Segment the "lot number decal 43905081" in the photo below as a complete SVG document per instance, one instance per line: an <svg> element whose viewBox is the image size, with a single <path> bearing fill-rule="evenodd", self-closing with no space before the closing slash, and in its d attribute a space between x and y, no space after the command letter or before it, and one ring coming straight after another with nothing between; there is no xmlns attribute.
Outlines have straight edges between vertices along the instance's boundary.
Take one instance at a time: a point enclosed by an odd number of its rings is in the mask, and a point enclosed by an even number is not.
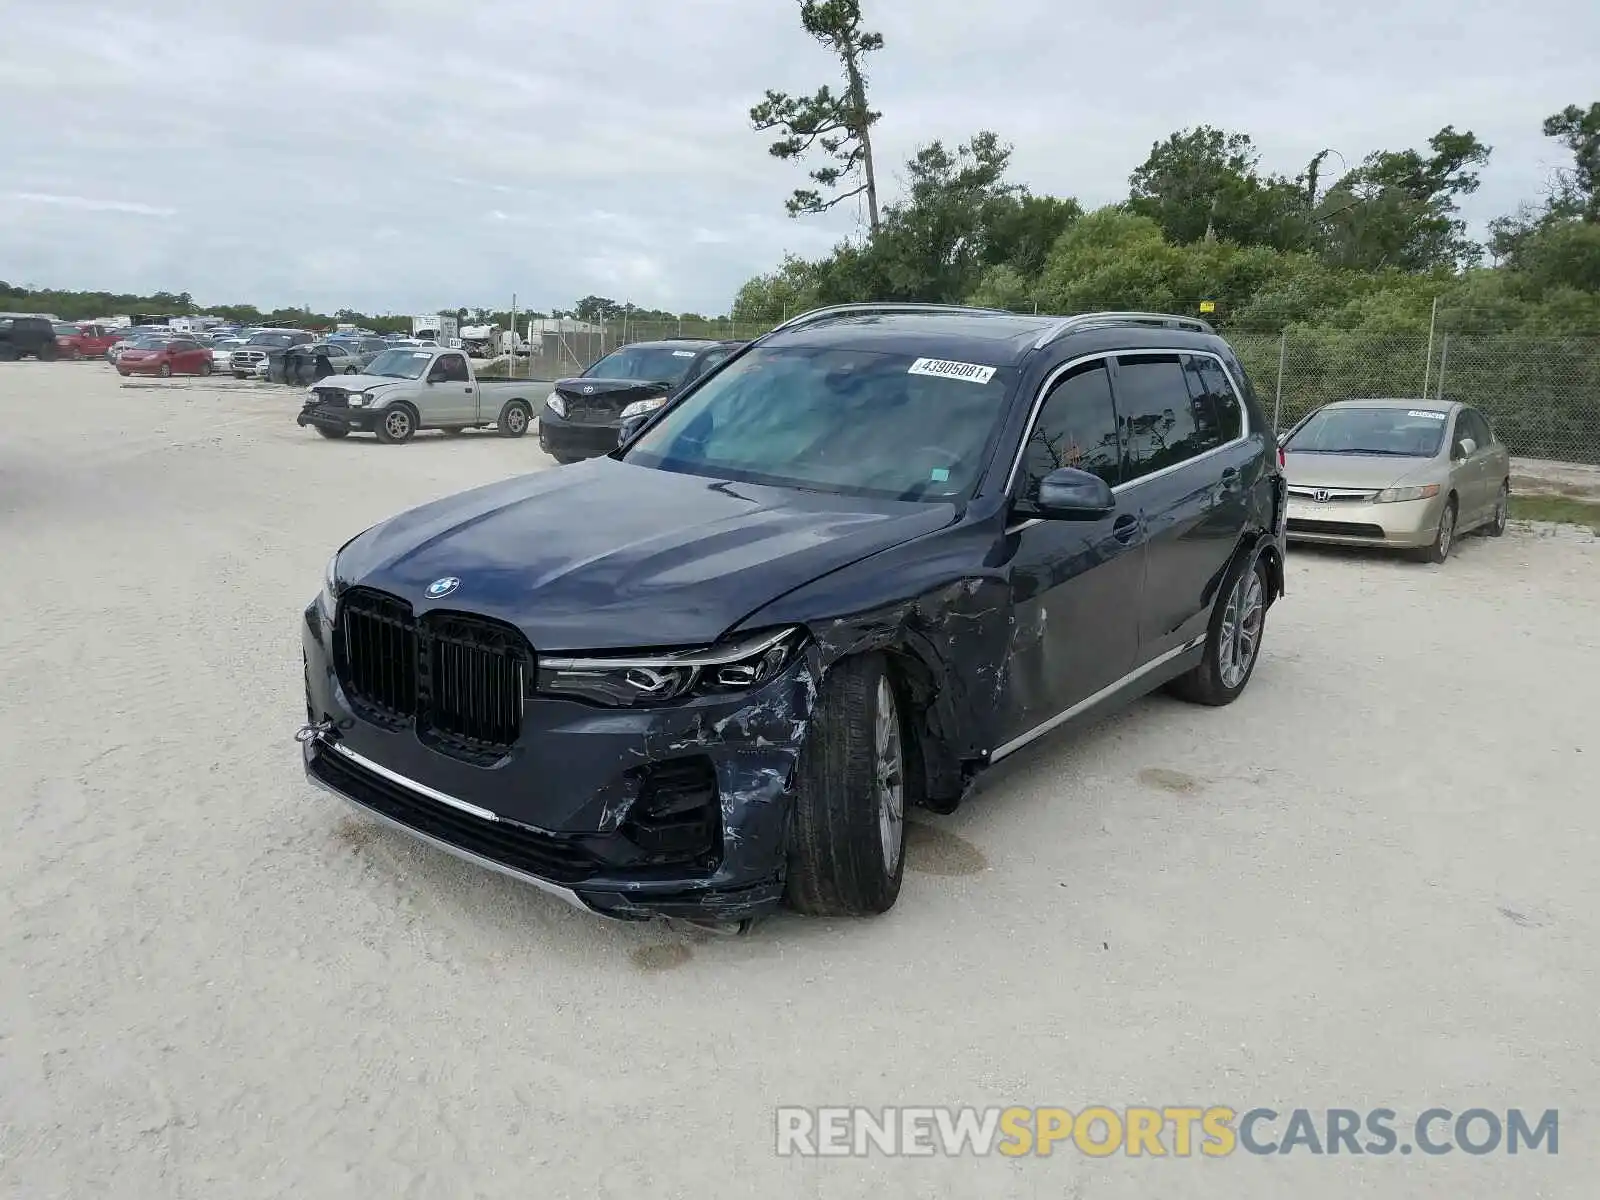
<svg viewBox="0 0 1600 1200"><path fill-rule="evenodd" d="M907 372L911 374L963 380L980 384L987 384L992 378L997 368L976 364L927 358L917 358Z"/></svg>

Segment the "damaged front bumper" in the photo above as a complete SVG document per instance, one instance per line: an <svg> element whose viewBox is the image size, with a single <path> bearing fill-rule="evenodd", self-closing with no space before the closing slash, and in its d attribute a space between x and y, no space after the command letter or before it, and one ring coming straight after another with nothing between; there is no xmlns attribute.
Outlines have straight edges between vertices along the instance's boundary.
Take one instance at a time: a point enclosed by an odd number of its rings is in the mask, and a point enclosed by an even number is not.
<svg viewBox="0 0 1600 1200"><path fill-rule="evenodd" d="M626 920L660 916L731 923L770 913L782 900L794 768L815 701L814 664L804 655L759 690L648 709L613 709L566 699L535 697L526 702L520 735L508 754L488 765L464 761L427 744L403 722L386 728L358 716L342 689L332 656L329 618L313 603L303 625L308 724L299 736L308 780L387 824L468 861L531 884L589 912Z"/></svg>
<svg viewBox="0 0 1600 1200"><path fill-rule="evenodd" d="M317 401L306 404L297 415L296 424L301 427L312 426L347 432L370 432L373 428L373 413L364 409L353 409Z"/></svg>

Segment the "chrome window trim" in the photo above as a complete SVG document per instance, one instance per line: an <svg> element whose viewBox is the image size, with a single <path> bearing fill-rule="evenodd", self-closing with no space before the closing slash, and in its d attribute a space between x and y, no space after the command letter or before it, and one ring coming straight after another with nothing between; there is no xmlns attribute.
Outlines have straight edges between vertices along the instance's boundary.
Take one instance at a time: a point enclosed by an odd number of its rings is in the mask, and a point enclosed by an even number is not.
<svg viewBox="0 0 1600 1200"><path fill-rule="evenodd" d="M1212 358L1221 368L1237 398L1240 412L1241 432L1237 437L1221 445L1168 466L1114 486L1111 491L1116 495L1215 455L1235 449L1245 443L1252 434L1250 415L1243 392L1228 366L1216 352L1199 349L1171 347L1130 347L1117 350L1096 351L1065 362L1052 371L1041 384L1032 405L1030 415L1017 449L1003 490L1008 497L1014 485L1028 444L1049 393L1062 376L1075 368L1094 361L1105 361L1122 356L1174 354Z"/></svg>

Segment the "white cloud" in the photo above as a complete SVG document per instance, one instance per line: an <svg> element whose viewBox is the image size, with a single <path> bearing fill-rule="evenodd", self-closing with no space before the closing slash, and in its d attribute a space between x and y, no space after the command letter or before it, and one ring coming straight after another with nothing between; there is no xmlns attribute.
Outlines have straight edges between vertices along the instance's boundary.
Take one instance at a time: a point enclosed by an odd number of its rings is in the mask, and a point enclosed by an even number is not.
<svg viewBox="0 0 1600 1200"><path fill-rule="evenodd" d="M682 310L724 311L739 283L789 252L820 253L858 224L853 210L794 222L781 205L806 168L773 160L745 114L766 87L805 91L835 79L826 55L799 28L791 0L588 1L575 7L485 0L448 16L427 0L282 0L268 7L165 0L158 20L109 0L82 0L67 22L49 4L8 7L0 63L9 112L49 116L1 123L0 261L8 278L62 286L190 292L205 300L403 311L504 302L513 291L534 308L564 307L590 293ZM1503 7L1424 0L1236 0L1201 8L1166 0L1063 9L1049 0L864 0L888 47L870 61L880 166L887 192L916 145L992 128L1016 144L1015 174L1036 188L1100 204L1118 198L1149 145L1177 128L1202 122L1251 132L1269 168L1293 172L1327 145L1353 164L1372 149L1419 146L1444 123L1475 130L1496 152L1466 212L1477 223L1538 194L1558 152L1538 134L1544 114L1593 98L1600 15L1591 0L1535 0L1506 20Z"/></svg>
<svg viewBox="0 0 1600 1200"><path fill-rule="evenodd" d="M117 213L162 217L176 216L178 209L138 203L69 195L58 195L29 192L12 192L5 194L4 199L21 203L47 205L83 211Z"/></svg>

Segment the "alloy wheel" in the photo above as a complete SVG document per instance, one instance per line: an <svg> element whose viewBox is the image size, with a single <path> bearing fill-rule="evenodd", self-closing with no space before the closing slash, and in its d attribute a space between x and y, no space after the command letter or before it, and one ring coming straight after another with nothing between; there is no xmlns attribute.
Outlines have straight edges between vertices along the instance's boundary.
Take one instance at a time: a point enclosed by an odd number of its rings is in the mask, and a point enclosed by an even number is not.
<svg viewBox="0 0 1600 1200"><path fill-rule="evenodd" d="M903 842L904 806L904 778L901 739L897 711L892 688L886 676L880 676L877 688L874 740L875 788L880 839L886 871L892 876L898 866Z"/></svg>
<svg viewBox="0 0 1600 1200"><path fill-rule="evenodd" d="M1219 632L1218 665L1223 684L1230 690L1240 687L1248 675L1258 652L1264 615L1264 594L1259 571L1253 567L1242 575L1229 595Z"/></svg>

